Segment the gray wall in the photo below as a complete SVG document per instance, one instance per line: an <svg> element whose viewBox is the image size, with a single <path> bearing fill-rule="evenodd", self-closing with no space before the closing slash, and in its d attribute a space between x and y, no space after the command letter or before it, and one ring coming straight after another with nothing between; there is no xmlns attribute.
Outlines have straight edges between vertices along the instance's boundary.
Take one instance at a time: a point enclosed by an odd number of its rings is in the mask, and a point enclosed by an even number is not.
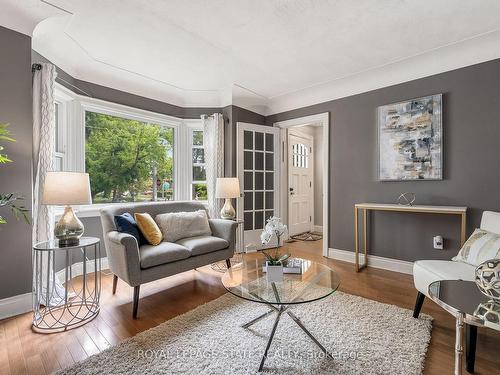
<svg viewBox="0 0 500 375"><path fill-rule="evenodd" d="M10 124L9 128L17 142L13 144L5 144L5 151L14 162L8 164L0 165L0 193L19 192L26 198L25 206L31 208L32 119L31 66L31 38L27 36L5 28L0 27L0 49L1 53L0 64L0 122ZM21 221L16 221L8 211L2 208L1 215L7 217L8 223L0 226L0 299L29 292L31 291L31 226Z"/></svg>
<svg viewBox="0 0 500 375"><path fill-rule="evenodd" d="M256 113L237 106L232 105L223 108L223 114L225 118L225 176L230 177L236 176L237 169L236 158L237 155L236 150L237 128L237 122L243 122L264 125L266 124L266 118L262 115Z"/></svg>
<svg viewBox="0 0 500 375"><path fill-rule="evenodd" d="M500 59L484 63L373 91L266 117L266 122L270 125L275 122L318 113L330 112L329 162L330 166L329 197L330 247L346 250L354 250L354 232L353 205L358 202L371 202L394 203L399 194L406 191L416 192L416 204L469 206L468 223L468 234L479 225L482 210L500 210L500 201L498 194L500 187ZM443 93L444 149L444 181L378 182L376 178L377 137L376 132L376 108L382 105L436 93ZM421 214L377 213L371 216L370 251L375 255L412 261L418 259L448 259L457 253L459 245L459 219L452 216ZM432 235L441 234L446 238L444 252L432 249Z"/></svg>

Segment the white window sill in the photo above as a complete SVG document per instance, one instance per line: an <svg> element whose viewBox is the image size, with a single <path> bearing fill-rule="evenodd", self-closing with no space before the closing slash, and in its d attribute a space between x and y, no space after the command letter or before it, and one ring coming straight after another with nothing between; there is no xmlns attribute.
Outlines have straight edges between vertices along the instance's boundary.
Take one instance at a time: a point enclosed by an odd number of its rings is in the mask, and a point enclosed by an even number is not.
<svg viewBox="0 0 500 375"><path fill-rule="evenodd" d="M133 205L139 203L150 204L154 204L162 202L158 201L156 202L147 202L125 203L108 203L77 206L73 207L76 216L81 218L100 217L100 211L102 208L117 204L124 205ZM64 211L64 206L59 206L55 208L55 219L58 220L62 215ZM191 202L198 202L203 204L207 207L207 201L192 200ZM177 202L175 201L169 201L172 202Z"/></svg>

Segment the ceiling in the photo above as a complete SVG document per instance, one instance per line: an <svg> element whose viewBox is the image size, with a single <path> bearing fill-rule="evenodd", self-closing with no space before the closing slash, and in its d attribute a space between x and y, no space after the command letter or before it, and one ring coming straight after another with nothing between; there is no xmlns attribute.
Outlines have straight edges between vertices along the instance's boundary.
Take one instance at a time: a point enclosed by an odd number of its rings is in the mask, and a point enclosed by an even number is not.
<svg viewBox="0 0 500 375"><path fill-rule="evenodd" d="M33 35L33 48L76 78L127 91L182 106L221 106L232 102L264 114L268 114L359 92L500 57L500 0L378 0L189 0L106 0L22 0L0 0L0 4L4 9L0 24Z"/></svg>

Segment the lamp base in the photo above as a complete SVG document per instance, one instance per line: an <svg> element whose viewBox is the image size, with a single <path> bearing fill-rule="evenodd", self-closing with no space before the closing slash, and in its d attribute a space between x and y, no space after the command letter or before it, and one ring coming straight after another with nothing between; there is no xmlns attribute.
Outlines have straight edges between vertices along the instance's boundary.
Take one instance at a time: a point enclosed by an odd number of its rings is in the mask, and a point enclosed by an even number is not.
<svg viewBox="0 0 500 375"><path fill-rule="evenodd" d="M71 246L78 245L80 237L82 236L84 231L84 227L82 223L75 215L72 208L70 206L66 206L63 214L60 219L57 223L54 230L55 239L59 240L59 245L63 247L64 246Z"/></svg>
<svg viewBox="0 0 500 375"><path fill-rule="evenodd" d="M236 216L236 212L231 203L231 199L226 197L225 202L225 203L222 209L221 210L220 215L222 219L230 220L234 220Z"/></svg>

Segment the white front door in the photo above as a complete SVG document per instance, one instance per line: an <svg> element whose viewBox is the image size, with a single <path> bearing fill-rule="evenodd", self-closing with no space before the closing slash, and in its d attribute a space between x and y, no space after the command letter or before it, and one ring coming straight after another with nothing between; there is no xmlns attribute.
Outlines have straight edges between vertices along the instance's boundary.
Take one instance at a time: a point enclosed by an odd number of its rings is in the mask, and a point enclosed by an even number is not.
<svg viewBox="0 0 500 375"><path fill-rule="evenodd" d="M239 178L241 191L243 192L243 199L239 199L237 205L238 218L244 219L244 242L246 250L250 251L275 246L276 240L271 241L266 247L261 244L260 235L268 218L274 216L279 216L279 177L277 171L279 163L279 129L273 127L237 122L237 174Z"/></svg>
<svg viewBox="0 0 500 375"><path fill-rule="evenodd" d="M312 217L314 200L313 191L313 165L312 150L313 144L312 137L305 135L288 134L288 168L289 188L288 213L289 233L291 236L312 230Z"/></svg>

